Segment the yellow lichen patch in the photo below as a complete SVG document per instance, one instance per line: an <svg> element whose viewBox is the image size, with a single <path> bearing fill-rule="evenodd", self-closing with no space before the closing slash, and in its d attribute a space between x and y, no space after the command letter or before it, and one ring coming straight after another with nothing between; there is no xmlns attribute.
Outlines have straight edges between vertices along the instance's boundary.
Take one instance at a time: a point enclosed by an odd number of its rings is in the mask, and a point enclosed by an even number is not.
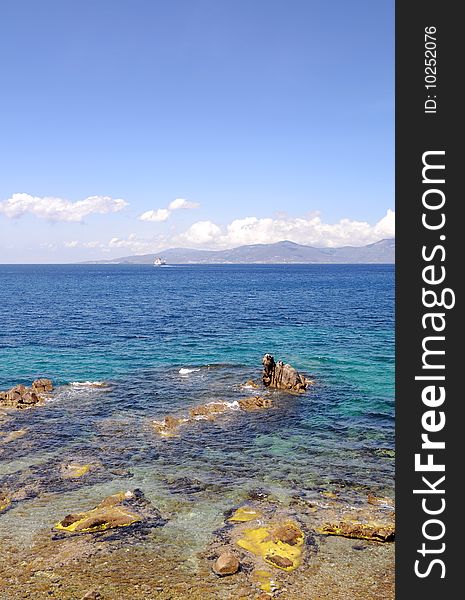
<svg viewBox="0 0 465 600"><path fill-rule="evenodd" d="M251 578L258 586L260 590L264 592L271 593L278 589L280 587L274 579L272 573L268 571L262 570L255 570L252 574Z"/></svg>
<svg viewBox="0 0 465 600"><path fill-rule="evenodd" d="M244 506L246 507L241 507L236 510L231 517L228 518L227 521L234 522L246 522L258 519L262 517L262 513L250 507Z"/></svg>
<svg viewBox="0 0 465 600"><path fill-rule="evenodd" d="M301 559L304 536L303 532L299 528L300 535L293 540L294 544L290 544L277 539L273 535L273 531L282 526L277 525L269 527L262 527L254 529L248 529L244 531L242 537L236 542L239 546L255 555L263 558L266 562L274 567L287 571L291 571L299 566ZM298 526L290 522L285 525L291 527L296 527Z"/></svg>
<svg viewBox="0 0 465 600"><path fill-rule="evenodd" d="M7 509L10 505L11 504L11 500L7 497L3 496L0 496L0 513Z"/></svg>
<svg viewBox="0 0 465 600"><path fill-rule="evenodd" d="M92 466L88 464L83 465L75 464L66 464L62 469L62 476L65 478L78 478L83 476L89 472Z"/></svg>

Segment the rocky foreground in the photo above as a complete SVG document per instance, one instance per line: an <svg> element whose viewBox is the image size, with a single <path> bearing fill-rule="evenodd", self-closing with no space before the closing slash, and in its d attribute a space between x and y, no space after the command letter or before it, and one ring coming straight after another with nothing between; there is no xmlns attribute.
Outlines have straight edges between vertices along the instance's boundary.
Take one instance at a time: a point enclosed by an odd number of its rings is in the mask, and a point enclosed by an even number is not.
<svg viewBox="0 0 465 600"><path fill-rule="evenodd" d="M272 600L330 600L392 600L394 596L394 507L392 499L368 492L361 487L350 499L344 489L314 490L311 498L306 490L283 502L265 489L252 490L239 502L233 503L223 515L219 512L217 528L209 533L209 540L194 557L186 558L189 542L176 536L176 521L187 510L187 515L195 513L195 504L187 507L179 503L176 509L157 508L140 488L124 491L70 508L72 512L57 514L54 524L34 537L31 547L17 548L13 531L1 548L0 599L113 600L130 596L135 600ZM303 394L313 382L293 368L267 354L263 359L262 382L248 381L242 386L257 393L229 403L220 400L192 407L186 413L170 415L151 424L156 434L167 437L181 436L185 429L241 412L275 409L272 388L293 394ZM116 473L95 459L88 462L53 460L30 474L15 473L4 478L0 490L0 519L23 503L38 502L49 497L51 488L57 494L121 477L132 477L130 472ZM38 379L30 387L18 386L0 394L0 407L18 409L40 406L54 387L50 380ZM211 493L213 505L222 488L208 490L200 481L183 477L178 481L165 483L177 493L177 485L193 494ZM11 443L24 436L27 430L19 430L1 441Z"/></svg>

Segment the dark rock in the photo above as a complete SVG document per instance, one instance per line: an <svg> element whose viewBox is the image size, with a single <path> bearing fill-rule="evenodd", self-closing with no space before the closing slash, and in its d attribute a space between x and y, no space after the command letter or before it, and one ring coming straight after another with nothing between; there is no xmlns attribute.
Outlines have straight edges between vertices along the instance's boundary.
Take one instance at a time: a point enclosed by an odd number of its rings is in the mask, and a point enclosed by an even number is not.
<svg viewBox="0 0 465 600"><path fill-rule="evenodd" d="M277 566L284 569L289 568L294 566L294 565L293 561L286 557L281 556L277 554L273 555L267 555L265 559Z"/></svg>
<svg viewBox="0 0 465 600"><path fill-rule="evenodd" d="M281 361L275 362L274 357L270 354L265 354L262 360L263 368L263 384L267 387L271 387L284 390L291 392L298 393L304 392L311 383L308 379L289 364L285 364Z"/></svg>

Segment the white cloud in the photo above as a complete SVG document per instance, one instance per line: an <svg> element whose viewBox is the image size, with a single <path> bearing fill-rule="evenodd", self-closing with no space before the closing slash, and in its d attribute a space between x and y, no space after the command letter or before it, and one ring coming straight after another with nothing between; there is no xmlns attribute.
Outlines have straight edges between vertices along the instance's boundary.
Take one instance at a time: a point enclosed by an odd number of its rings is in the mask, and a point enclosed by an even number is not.
<svg viewBox="0 0 465 600"><path fill-rule="evenodd" d="M185 233L181 234L178 238L181 242L188 245L190 244L196 246L205 246L216 245L221 238L223 237L221 228L217 225L210 221L200 221L193 224Z"/></svg>
<svg viewBox="0 0 465 600"><path fill-rule="evenodd" d="M180 209L191 209L198 208L200 204L193 202L191 202L185 199L181 198L178 198L174 200L168 205L168 209L172 211Z"/></svg>
<svg viewBox="0 0 465 600"><path fill-rule="evenodd" d="M15 218L20 217L26 214L32 214L39 218L47 219L53 221L80 221L85 217L91 214L105 214L119 212L129 204L123 199L114 199L108 196L91 196L79 201L73 202L65 199L54 197L38 197L23 193L15 193L8 199L0 203L0 213L10 218Z"/></svg>
<svg viewBox="0 0 465 600"><path fill-rule="evenodd" d="M249 217L234 220L223 229L211 221L201 221L193 224L183 233L176 237L176 243L182 245L190 245L195 247L226 248L249 244L270 243L287 240L302 244L323 247L336 247L346 245L360 246L374 242L384 238L393 237L395 233L395 212L389 209L385 216L373 226L366 222L347 219L343 219L334 224L324 223L318 215L313 215L308 218L265 218Z"/></svg>
<svg viewBox="0 0 465 600"><path fill-rule="evenodd" d="M64 246L68 248L104 248L105 246L106 245L98 241L80 242L76 240L73 240L68 242L64 242Z"/></svg>
<svg viewBox="0 0 465 600"><path fill-rule="evenodd" d="M155 210L150 210L145 212L139 216L139 220L145 221L160 222L166 221L170 215L170 211L167 209L157 209Z"/></svg>
<svg viewBox="0 0 465 600"><path fill-rule="evenodd" d="M150 210L143 213L139 216L139 220L146 221L159 222L166 221L169 217L173 211L181 209L192 209L197 208L200 206L198 203L192 202L182 198L177 198L170 202L167 208L162 208Z"/></svg>

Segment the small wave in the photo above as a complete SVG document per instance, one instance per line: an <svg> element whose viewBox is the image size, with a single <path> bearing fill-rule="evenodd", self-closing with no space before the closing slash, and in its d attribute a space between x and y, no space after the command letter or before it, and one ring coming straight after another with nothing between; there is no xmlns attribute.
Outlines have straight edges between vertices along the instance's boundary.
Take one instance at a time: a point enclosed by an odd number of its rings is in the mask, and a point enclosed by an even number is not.
<svg viewBox="0 0 465 600"><path fill-rule="evenodd" d="M182 368L179 370L179 374L182 375L187 375L193 372L200 371L200 368Z"/></svg>
<svg viewBox="0 0 465 600"><path fill-rule="evenodd" d="M69 386L78 387L76 388L85 387L95 387L100 388L109 387L108 383L104 381L85 381L83 382L70 382Z"/></svg>

